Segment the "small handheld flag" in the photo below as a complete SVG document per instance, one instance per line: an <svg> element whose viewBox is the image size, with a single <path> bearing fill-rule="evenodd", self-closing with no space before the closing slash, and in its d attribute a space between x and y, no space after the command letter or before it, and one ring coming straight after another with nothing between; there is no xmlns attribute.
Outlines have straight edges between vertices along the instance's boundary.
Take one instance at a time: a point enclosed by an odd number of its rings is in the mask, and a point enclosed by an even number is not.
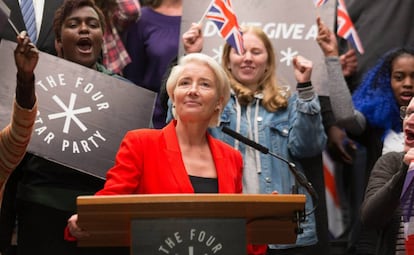
<svg viewBox="0 0 414 255"><path fill-rule="evenodd" d="M323 5L329 1L327 0L313 0L315 7L319 7Z"/></svg>
<svg viewBox="0 0 414 255"><path fill-rule="evenodd" d="M364 54L364 49L361 42L357 32L351 19L348 13L345 5L344 0L338 0L337 13L337 34L341 37L349 41L350 41L354 48L356 48L360 54Z"/></svg>
<svg viewBox="0 0 414 255"><path fill-rule="evenodd" d="M226 41L229 44L236 50L238 54L242 54L244 51L242 34L238 23L237 18L232 8L230 0L212 0L212 2L209 6L207 11L205 17L215 23L221 35Z"/></svg>

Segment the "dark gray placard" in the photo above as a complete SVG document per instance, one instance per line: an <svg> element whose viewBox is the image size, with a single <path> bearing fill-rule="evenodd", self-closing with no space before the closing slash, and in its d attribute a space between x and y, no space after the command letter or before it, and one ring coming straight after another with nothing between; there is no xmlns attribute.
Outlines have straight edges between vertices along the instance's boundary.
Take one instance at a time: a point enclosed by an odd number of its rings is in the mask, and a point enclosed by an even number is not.
<svg viewBox="0 0 414 255"><path fill-rule="evenodd" d="M116 153L123 137L128 130L149 127L155 101L156 93L127 82L48 54L40 52L39 61L35 71L35 85L38 103L38 114L28 151L42 157L104 179L107 170L113 166ZM6 40L2 40L0 46L0 75L1 79L0 86L0 128L5 127L10 119L13 99L15 95L16 79L16 68L13 55L16 44Z"/></svg>

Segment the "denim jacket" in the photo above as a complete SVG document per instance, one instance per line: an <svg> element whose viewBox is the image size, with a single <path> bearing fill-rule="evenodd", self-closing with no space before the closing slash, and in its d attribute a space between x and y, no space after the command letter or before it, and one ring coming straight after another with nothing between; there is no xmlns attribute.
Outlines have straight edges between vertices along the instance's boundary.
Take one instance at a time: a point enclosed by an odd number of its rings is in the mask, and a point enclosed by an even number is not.
<svg viewBox="0 0 414 255"><path fill-rule="evenodd" d="M226 126L231 129L236 131L246 137L248 137L249 127L247 122L238 120L237 110L241 111L250 116L251 129L255 129L250 134L254 133L255 141L260 144L268 148L272 152L296 164L298 170L303 172L302 168L295 159L314 156L320 154L325 147L326 141L326 136L323 128L318 97L314 94L309 100L304 100L298 97L296 92L288 99L288 105L286 109L281 109L275 112L268 112L260 103L260 96L247 106L239 106L233 93L222 114L220 126ZM292 187L295 183L294 177L291 173L286 163L268 154L258 153L261 171L258 174L260 193L267 194L276 191L281 194L292 194ZM286 245L269 245L273 249L280 249L301 246L307 246L317 243L317 238L314 214L310 214L301 225L303 229L303 234L299 234L297 239L296 244ZM239 143L229 136L222 132L220 127L211 130L212 135L237 148L242 154L245 163L245 157L246 145ZM303 193L307 195L306 204L306 212L312 211L313 207L312 199L309 194L301 187L299 187L299 193Z"/></svg>

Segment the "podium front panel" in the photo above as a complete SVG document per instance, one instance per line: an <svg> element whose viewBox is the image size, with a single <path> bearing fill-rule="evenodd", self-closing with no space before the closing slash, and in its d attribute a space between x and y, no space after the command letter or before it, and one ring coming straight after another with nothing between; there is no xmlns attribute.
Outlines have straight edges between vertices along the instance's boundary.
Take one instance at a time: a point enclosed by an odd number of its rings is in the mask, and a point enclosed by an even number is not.
<svg viewBox="0 0 414 255"><path fill-rule="evenodd" d="M235 255L246 254L246 231L244 219L183 219L172 218L168 219L149 219L133 220L131 226L131 255L178 254L186 254L190 255L203 254L230 255Z"/></svg>

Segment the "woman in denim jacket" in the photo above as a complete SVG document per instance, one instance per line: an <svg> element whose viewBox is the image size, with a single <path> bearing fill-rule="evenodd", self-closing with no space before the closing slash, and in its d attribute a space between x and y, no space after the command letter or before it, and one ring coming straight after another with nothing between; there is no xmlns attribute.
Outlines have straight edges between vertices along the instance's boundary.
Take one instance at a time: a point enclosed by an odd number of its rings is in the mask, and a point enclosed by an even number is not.
<svg viewBox="0 0 414 255"><path fill-rule="evenodd" d="M270 40L262 30L256 27L247 27L243 29L244 55L238 55L230 45L226 44L223 51L222 60L222 65L230 78L233 92L221 116L221 126L225 126L266 147L271 151L296 164L296 158L310 157L321 153L325 146L326 140L321 118L319 101L310 81L312 66L309 61L301 57L295 58L293 62L295 75L297 82L297 92L290 95L289 90L277 84L275 65L275 55ZM213 135L238 149L242 153L244 162L243 189L244 193L270 193L275 192L283 194L293 194L292 188L295 184L295 180L286 163L267 154L262 153L222 133L220 127L212 131ZM299 234L295 245L269 245L268 254L279 254L284 248L286 253L307 252L303 249L293 247L316 245L317 239L314 214L310 214L302 224L303 233ZM313 209L312 199L302 187L298 192L307 194L306 213ZM301 170L299 164L297 169Z"/></svg>

